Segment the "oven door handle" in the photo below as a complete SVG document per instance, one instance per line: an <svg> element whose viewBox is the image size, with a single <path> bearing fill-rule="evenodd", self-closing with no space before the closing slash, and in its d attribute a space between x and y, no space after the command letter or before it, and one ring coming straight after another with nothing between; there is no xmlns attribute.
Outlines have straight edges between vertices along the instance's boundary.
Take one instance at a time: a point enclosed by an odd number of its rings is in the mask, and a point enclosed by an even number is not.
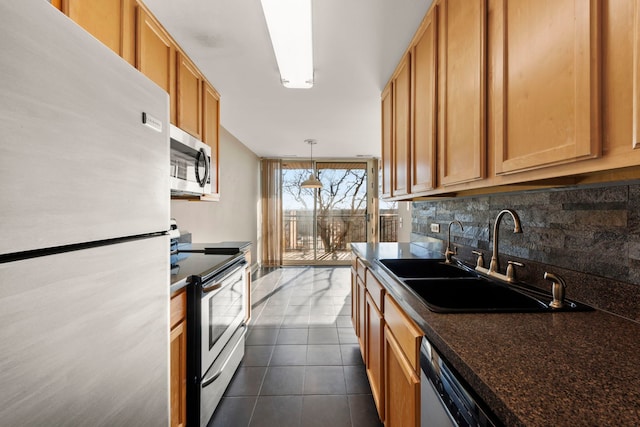
<svg viewBox="0 0 640 427"><path fill-rule="evenodd" d="M204 286L202 288L202 292L204 293L208 293L221 288L223 286L223 282L219 282L212 285Z"/></svg>
<svg viewBox="0 0 640 427"><path fill-rule="evenodd" d="M227 365L235 352L235 350L242 342L243 344L245 340L239 339L235 346L233 351L231 351L228 357L219 369L210 376L202 380L201 385L203 388L209 385L215 381L222 373L226 368ZM247 328L246 324L242 324L243 331L240 338L243 338L246 333L246 328Z"/></svg>

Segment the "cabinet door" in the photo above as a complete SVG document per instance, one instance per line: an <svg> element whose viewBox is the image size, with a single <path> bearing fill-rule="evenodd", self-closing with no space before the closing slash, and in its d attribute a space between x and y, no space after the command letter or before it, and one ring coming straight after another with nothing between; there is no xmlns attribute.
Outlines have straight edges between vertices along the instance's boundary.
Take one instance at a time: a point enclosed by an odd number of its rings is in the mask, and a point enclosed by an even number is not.
<svg viewBox="0 0 640 427"><path fill-rule="evenodd" d="M175 97L175 45L169 36L151 14L150 14L143 6L138 5L137 9L136 56L136 68L148 77L168 93L170 97L171 123L176 124Z"/></svg>
<svg viewBox="0 0 640 427"><path fill-rule="evenodd" d="M177 52L177 126L198 139L202 140L201 110L202 100L202 78L198 70L192 62L183 53Z"/></svg>
<svg viewBox="0 0 640 427"><path fill-rule="evenodd" d="M420 379L404 355L398 343L389 329L385 327L384 334L384 369L385 375L384 379L385 393L385 427L417 427L420 419L419 407L420 395Z"/></svg>
<svg viewBox="0 0 640 427"><path fill-rule="evenodd" d="M634 48L633 61L633 137L632 145L634 149L640 148L640 1L636 0L634 3L634 11L633 44Z"/></svg>
<svg viewBox="0 0 640 427"><path fill-rule="evenodd" d="M393 84L393 143L392 196L399 196L409 194L410 146L410 138L411 134L410 123L411 77L410 79L410 56L406 55L399 65Z"/></svg>
<svg viewBox="0 0 640 427"><path fill-rule="evenodd" d="M170 331L170 384L171 406L171 426L185 426L186 422L186 326L186 322L184 319Z"/></svg>
<svg viewBox="0 0 640 427"><path fill-rule="evenodd" d="M421 29L422 34L418 34L417 42L412 50L412 117L413 137L411 141L411 192L413 193L435 189L436 155L437 93L437 5L427 15Z"/></svg>
<svg viewBox="0 0 640 427"><path fill-rule="evenodd" d="M486 50L486 0L443 0L438 10L439 42L439 100L440 104L438 156L441 183L446 186L485 178L486 170L486 86L485 82Z"/></svg>
<svg viewBox="0 0 640 427"><path fill-rule="evenodd" d="M186 367L187 363L186 358L186 291L182 290L181 292L173 296L170 301L170 370L171 426L184 426L186 421Z"/></svg>
<svg viewBox="0 0 640 427"><path fill-rule="evenodd" d="M211 181L213 194L219 194L219 113L220 97L213 87L206 82L203 83L203 96L202 127L203 141L211 147Z"/></svg>
<svg viewBox="0 0 640 427"><path fill-rule="evenodd" d="M351 268L351 319L354 330L357 337L361 336L360 335L359 324L357 316L358 299L358 291L357 276L355 268Z"/></svg>
<svg viewBox="0 0 640 427"><path fill-rule="evenodd" d="M123 34L122 27L125 10L125 4L124 0L114 0L110 1L98 0L62 0L62 11L71 19L78 24L112 50L118 55L122 55L122 47Z"/></svg>
<svg viewBox="0 0 640 427"><path fill-rule="evenodd" d="M570 162L577 159L594 157L600 155L601 139L599 100L599 23L597 0L525 0L514 2L496 0L492 5L492 32L493 36L491 60L494 73L491 83L493 96L492 115L495 120L494 138L496 174L501 174L537 168L547 165Z"/></svg>
<svg viewBox="0 0 640 427"><path fill-rule="evenodd" d="M247 325L250 323L252 312L251 284L252 279L251 278L251 264L248 260L248 264L245 270L245 296L244 294L245 302L244 300L245 308L245 317L244 321Z"/></svg>
<svg viewBox="0 0 640 427"><path fill-rule="evenodd" d="M357 284L357 312L356 316L358 321L358 328L359 332L358 339L361 352L366 364L367 357L366 348L366 330L365 315L366 293L366 289L363 281L358 277L356 278Z"/></svg>
<svg viewBox="0 0 640 427"><path fill-rule="evenodd" d="M367 335L366 341L367 351L367 358L366 371L370 384L374 401L376 405L380 419L384 421L384 385L383 356L384 348L383 344L384 326L384 321L383 316L370 294L367 291L366 298L366 304L365 319Z"/></svg>
<svg viewBox="0 0 640 427"><path fill-rule="evenodd" d="M381 198L392 197L392 178L393 172L392 168L393 160L392 156L393 150L393 106L392 91L393 85L389 84L385 89L382 94L381 108L382 112L382 191Z"/></svg>

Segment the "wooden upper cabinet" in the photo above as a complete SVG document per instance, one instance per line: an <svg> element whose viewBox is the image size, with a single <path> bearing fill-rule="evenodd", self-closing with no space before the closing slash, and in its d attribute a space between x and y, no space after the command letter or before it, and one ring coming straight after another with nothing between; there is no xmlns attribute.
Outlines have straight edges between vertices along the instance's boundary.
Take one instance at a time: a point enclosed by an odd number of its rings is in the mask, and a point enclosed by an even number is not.
<svg viewBox="0 0 640 427"><path fill-rule="evenodd" d="M411 140L411 192L415 193L434 189L436 185L436 179L437 95L437 11L435 6L427 15L417 36L417 40L412 50L412 76L411 95L413 136Z"/></svg>
<svg viewBox="0 0 640 427"><path fill-rule="evenodd" d="M123 25L126 9L126 2L123 0L114 0L110 1L98 0L62 0L61 6L63 12L71 19L116 53L121 56L123 52Z"/></svg>
<svg viewBox="0 0 640 427"><path fill-rule="evenodd" d="M632 144L634 149L640 148L640 0L636 0L634 3L633 20L634 24L633 29L633 44L634 48L633 59L633 139Z"/></svg>
<svg viewBox="0 0 640 427"><path fill-rule="evenodd" d="M175 44L169 35L148 11L140 4L138 4L137 11L136 56L136 68L166 91L170 96L171 123L176 124L176 120L175 95L176 91L175 64Z"/></svg>
<svg viewBox="0 0 640 427"><path fill-rule="evenodd" d="M394 86L390 83L382 93L381 101L382 107L382 157L382 191L381 198L392 197L392 168L393 160L392 156L393 150L393 101L392 94Z"/></svg>
<svg viewBox="0 0 640 427"><path fill-rule="evenodd" d="M485 178L486 170L486 23L487 16L486 0L442 0L438 8L438 45L439 91L438 95L440 106L439 124L438 159L441 183L446 186Z"/></svg>
<svg viewBox="0 0 640 427"><path fill-rule="evenodd" d="M181 52L177 52L177 126L198 139L202 140L202 113L201 109L202 101L202 84L203 80L199 71L186 55Z"/></svg>
<svg viewBox="0 0 640 427"><path fill-rule="evenodd" d="M601 141L599 98L599 0L523 0L516 2L504 0L492 0L491 6L492 25L491 32L492 42L491 65L493 73L491 84L493 98L491 105L495 126L493 130L496 174L502 174L526 170L600 155Z"/></svg>
<svg viewBox="0 0 640 427"><path fill-rule="evenodd" d="M213 194L219 194L219 130L220 98L218 93L211 85L204 81L203 86L202 113L202 133L203 141L211 147L211 181Z"/></svg>
<svg viewBox="0 0 640 427"><path fill-rule="evenodd" d="M408 194L410 190L410 145L411 131L410 127L411 101L411 60L410 55L406 54L397 69L393 83L393 145L392 192L392 196L399 196Z"/></svg>

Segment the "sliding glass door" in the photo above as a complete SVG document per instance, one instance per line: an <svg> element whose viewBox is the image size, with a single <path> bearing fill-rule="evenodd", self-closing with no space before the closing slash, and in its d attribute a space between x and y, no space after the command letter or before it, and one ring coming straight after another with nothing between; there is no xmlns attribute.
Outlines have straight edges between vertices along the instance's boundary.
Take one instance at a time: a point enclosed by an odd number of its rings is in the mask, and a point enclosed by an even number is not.
<svg viewBox="0 0 640 427"><path fill-rule="evenodd" d="M341 265L351 263L351 242L364 242L369 241L367 233L377 228L369 226L369 221L373 216L368 214L373 204L368 191L370 176L368 172L375 169L373 162L343 162L319 161L312 165L308 162L292 161L283 161L282 173L283 253L283 265L316 264ZM318 189L301 187L302 182L307 179L313 169L323 186Z"/></svg>

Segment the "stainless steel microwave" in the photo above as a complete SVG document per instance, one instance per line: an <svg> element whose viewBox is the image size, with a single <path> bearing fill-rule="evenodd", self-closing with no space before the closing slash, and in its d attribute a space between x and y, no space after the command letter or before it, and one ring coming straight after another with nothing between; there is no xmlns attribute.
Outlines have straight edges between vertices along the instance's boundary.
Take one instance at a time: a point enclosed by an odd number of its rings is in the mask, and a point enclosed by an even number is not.
<svg viewBox="0 0 640 427"><path fill-rule="evenodd" d="M170 176L171 194L180 196L185 195L206 195L211 194L212 189L211 180L211 147L202 142L186 132L171 124L170 129Z"/></svg>

